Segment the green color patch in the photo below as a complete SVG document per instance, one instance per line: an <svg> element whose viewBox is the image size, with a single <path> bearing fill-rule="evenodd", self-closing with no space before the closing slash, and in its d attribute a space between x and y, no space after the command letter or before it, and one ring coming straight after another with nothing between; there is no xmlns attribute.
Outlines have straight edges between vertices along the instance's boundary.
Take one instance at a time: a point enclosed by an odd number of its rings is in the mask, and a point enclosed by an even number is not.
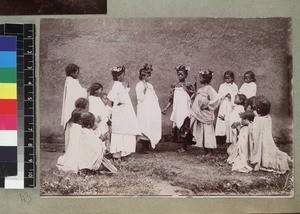
<svg viewBox="0 0 300 214"><path fill-rule="evenodd" d="M17 77L16 68L2 68L4 67L0 68L0 82L3 83L16 83L17 81Z"/></svg>

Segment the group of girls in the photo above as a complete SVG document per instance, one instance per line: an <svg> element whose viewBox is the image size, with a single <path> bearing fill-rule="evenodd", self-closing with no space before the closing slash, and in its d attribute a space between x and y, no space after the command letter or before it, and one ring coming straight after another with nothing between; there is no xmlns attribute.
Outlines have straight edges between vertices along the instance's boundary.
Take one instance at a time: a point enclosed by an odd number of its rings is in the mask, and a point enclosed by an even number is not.
<svg viewBox="0 0 300 214"><path fill-rule="evenodd" d="M182 143L182 147L178 152L185 152L190 144L204 148L205 154L212 154L217 145L217 138L226 140L229 146L227 150L229 155L227 162L232 164L232 170L243 172L248 172L252 170L272 170L276 172L283 173L289 170L290 157L285 153L280 151L273 140L271 119L269 115L270 103L264 96L256 96L255 74L251 71L245 72L243 85L239 89L234 82L234 74L230 70L224 73L224 83L220 85L218 93L210 84L213 76L213 71L201 68L194 84L186 81L190 67L182 65L175 68L177 74L178 82L171 86L169 101L165 108L161 111L159 105L158 98L153 87L150 83L151 74L153 70L151 65L146 64L139 70L139 77L140 81L135 88L137 99L137 116L135 112L129 94L130 87L129 82L125 83L125 66L111 68L111 73L114 83L111 90L108 94L102 93L102 84L94 83L87 91L79 84L78 79L79 67L73 64L66 66L67 79L65 84L62 117L62 124L65 128L65 139L66 145L65 154L58 159L57 167L63 170L77 172L81 169L95 169L100 167L104 152L110 152L115 160L119 162L123 158L135 152L137 141L141 142L143 151L146 152L155 148L156 144L160 141L162 133L161 113L165 115L168 110L173 104L173 108L170 119L173 123L173 141ZM215 110L219 108L215 127ZM197 91L197 81L201 84ZM84 99L86 106L80 104ZM110 101L112 108L108 104L108 99Z"/></svg>

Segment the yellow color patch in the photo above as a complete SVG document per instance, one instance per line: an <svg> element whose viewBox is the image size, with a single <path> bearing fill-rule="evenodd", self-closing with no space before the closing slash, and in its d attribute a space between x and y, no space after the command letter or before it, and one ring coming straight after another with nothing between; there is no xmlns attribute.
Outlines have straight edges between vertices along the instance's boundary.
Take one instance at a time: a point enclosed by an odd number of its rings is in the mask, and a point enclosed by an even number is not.
<svg viewBox="0 0 300 214"><path fill-rule="evenodd" d="M0 99L17 99L17 84L15 83L0 83Z"/></svg>

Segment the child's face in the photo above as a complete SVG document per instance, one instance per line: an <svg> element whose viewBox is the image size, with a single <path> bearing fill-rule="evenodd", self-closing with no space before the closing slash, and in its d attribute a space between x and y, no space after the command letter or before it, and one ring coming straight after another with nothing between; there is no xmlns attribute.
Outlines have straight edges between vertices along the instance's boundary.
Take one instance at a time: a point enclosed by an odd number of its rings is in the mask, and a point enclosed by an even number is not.
<svg viewBox="0 0 300 214"><path fill-rule="evenodd" d="M72 73L71 72L71 77L75 79L78 79L79 73L79 68L76 72Z"/></svg>
<svg viewBox="0 0 300 214"><path fill-rule="evenodd" d="M202 85L203 84L206 82L202 75L200 73L199 76L199 81Z"/></svg>
<svg viewBox="0 0 300 214"><path fill-rule="evenodd" d="M102 92L102 88L101 88L96 91L95 92L95 96L101 97L100 96Z"/></svg>
<svg viewBox="0 0 300 214"><path fill-rule="evenodd" d="M102 100L105 105L109 104L108 103L108 99L106 95L103 95Z"/></svg>
<svg viewBox="0 0 300 214"><path fill-rule="evenodd" d="M251 83L253 81L250 74L245 74L244 77L244 82L247 83Z"/></svg>
<svg viewBox="0 0 300 214"><path fill-rule="evenodd" d="M152 76L146 73L145 72L142 76L142 80L146 82L149 82L151 77Z"/></svg>
<svg viewBox="0 0 300 214"><path fill-rule="evenodd" d="M233 81L233 79L230 75L226 74L224 78L225 82L228 83L232 83Z"/></svg>
<svg viewBox="0 0 300 214"><path fill-rule="evenodd" d="M123 73L118 77L118 81L123 82L125 79L125 73Z"/></svg>
<svg viewBox="0 0 300 214"><path fill-rule="evenodd" d="M186 78L187 77L185 73L183 72L185 71L180 71L182 70L178 71L177 72L177 76L179 81L184 81Z"/></svg>

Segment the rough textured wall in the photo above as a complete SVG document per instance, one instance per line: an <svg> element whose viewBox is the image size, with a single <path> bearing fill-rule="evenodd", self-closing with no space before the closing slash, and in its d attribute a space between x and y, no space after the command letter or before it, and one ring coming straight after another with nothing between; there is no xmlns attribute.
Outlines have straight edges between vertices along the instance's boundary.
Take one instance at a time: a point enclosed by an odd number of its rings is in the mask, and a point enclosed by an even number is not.
<svg viewBox="0 0 300 214"><path fill-rule="evenodd" d="M235 72L235 83L240 87L243 82L243 74L250 69L256 73L258 90L258 94L262 94L268 97L272 103L271 115L273 119L273 134L281 138L282 130L289 129L292 123L291 106L291 86L290 19L279 18L257 19L229 19L195 18L171 19L154 18L152 19L92 19L70 20L50 19L41 21L40 68L40 127L42 136L48 136L52 134L60 134L64 131L60 125L63 89L65 78L64 68L69 63L77 63L81 68L80 81L83 86L87 87L94 82L99 82L104 85L104 91L108 92L113 83L109 69L114 66L125 65L127 69L126 77L131 83L131 90L130 94L134 105L136 105L135 86L138 81L138 71L145 62L153 64L154 71L151 81L155 88L162 108L167 105L170 85L177 81L176 74L174 67L180 64L188 65L192 68L187 80L192 81L200 67L207 67L215 72L211 84L216 90L223 81L223 73L229 69ZM170 108L168 114L163 117L163 132L168 134L171 130L171 124L169 120L171 110Z"/></svg>

